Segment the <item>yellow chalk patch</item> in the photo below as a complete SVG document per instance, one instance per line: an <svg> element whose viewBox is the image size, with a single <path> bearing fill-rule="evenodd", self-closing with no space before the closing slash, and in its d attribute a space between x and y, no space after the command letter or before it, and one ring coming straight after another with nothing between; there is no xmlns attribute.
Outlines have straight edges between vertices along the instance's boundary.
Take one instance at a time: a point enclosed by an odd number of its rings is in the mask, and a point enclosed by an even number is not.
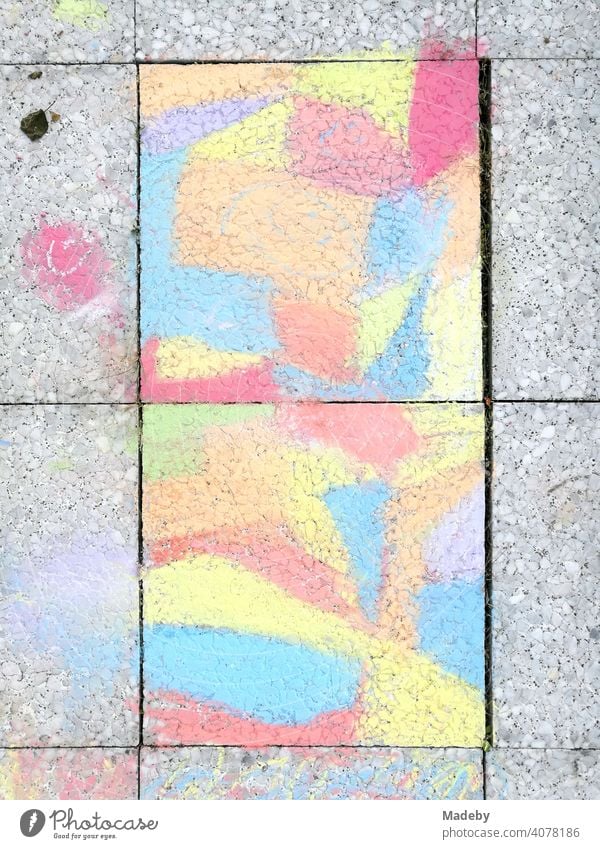
<svg viewBox="0 0 600 849"><path fill-rule="evenodd" d="M95 0L58 0L55 5L53 11L54 18L71 24L76 26L94 31L100 29L103 23L108 16L108 9L106 5Z"/></svg>
<svg viewBox="0 0 600 849"><path fill-rule="evenodd" d="M482 695L478 690L455 676L444 672L430 660L411 652L401 653L394 644L382 645L382 652L367 663L362 701L363 712L358 721L358 736L361 743L366 745L425 746L453 746L476 747L481 745L484 734L484 708Z"/></svg>
<svg viewBox="0 0 600 849"><path fill-rule="evenodd" d="M202 342L192 337L176 337L161 342L156 355L157 372L161 378L178 379L211 378L230 372L236 369L246 368L261 363L262 359L261 355L216 350L211 348Z"/></svg>
<svg viewBox="0 0 600 849"><path fill-rule="evenodd" d="M365 658L376 649L377 641L333 614L323 611L297 599L263 578L221 557L209 555L203 555L164 566L150 572L145 580L145 618L149 624L166 623L228 629L271 637L311 646L324 653L339 653L349 656Z"/></svg>
<svg viewBox="0 0 600 849"><path fill-rule="evenodd" d="M288 120L294 108L289 100L283 100L264 108L229 127L210 133L207 137L190 147L190 161L197 159L214 159L222 161L249 160L256 165L266 167L284 167L288 160L285 149Z"/></svg>
<svg viewBox="0 0 600 849"><path fill-rule="evenodd" d="M481 366L481 306L479 263L477 263L469 274L463 278L455 279L447 286L440 280L432 290L423 315L423 327L430 340L430 364L427 374L427 389L423 395L423 400L465 396L465 387L471 387L472 398L480 397L482 377Z"/></svg>
<svg viewBox="0 0 600 849"><path fill-rule="evenodd" d="M395 136L405 134L408 124L410 104L414 82L415 63L410 60L377 64L341 63L311 64L299 67L296 88L300 94L331 103L336 103L352 108L360 108L368 112L377 124Z"/></svg>
<svg viewBox="0 0 600 849"><path fill-rule="evenodd" d="M414 296L417 286L417 278L410 278L407 282L363 302L359 307L359 312L361 320L358 332L356 360L360 368L364 370L379 356L384 352L388 342L394 333L401 325L406 315L410 299Z"/></svg>

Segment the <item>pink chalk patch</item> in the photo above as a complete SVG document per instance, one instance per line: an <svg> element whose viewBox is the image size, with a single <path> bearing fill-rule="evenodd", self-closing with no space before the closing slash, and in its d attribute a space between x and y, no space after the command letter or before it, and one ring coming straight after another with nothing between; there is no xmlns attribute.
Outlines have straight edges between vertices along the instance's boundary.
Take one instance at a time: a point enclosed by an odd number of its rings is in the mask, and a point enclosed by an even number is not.
<svg viewBox="0 0 600 849"><path fill-rule="evenodd" d="M382 469L391 471L397 460L415 451L419 445L419 438L403 411L393 404L359 405L324 405L316 403L303 403L296 405L283 405L275 410L278 424L295 437L306 441L315 440L329 446L336 447L352 455L362 462L370 463Z"/></svg>
<svg viewBox="0 0 600 849"><path fill-rule="evenodd" d="M26 277L36 285L40 297L51 306L63 311L69 311L86 304L98 296L105 288L111 265L98 235L86 233L81 227L72 223L63 223L52 227L41 218L38 228L26 234L21 243L21 253Z"/></svg>
<svg viewBox="0 0 600 849"><path fill-rule="evenodd" d="M290 123L288 148L293 160L293 171L326 186L337 188L350 193L366 196L388 196L397 194L410 182L407 158L398 141L376 125L371 117L362 109L348 109L339 105L329 104L298 97L295 102L296 110Z"/></svg>
<svg viewBox="0 0 600 849"><path fill-rule="evenodd" d="M197 703L182 694L162 691L148 694L144 713L152 740L159 745L179 744L188 745L212 744L217 745L238 745L242 739L245 747L269 745L338 745L351 744L354 740L354 731L359 709L333 711L322 714L308 723L291 726L271 724L237 715L216 704ZM163 703L161 707L152 707L155 702Z"/></svg>
<svg viewBox="0 0 600 849"><path fill-rule="evenodd" d="M144 400L159 402L262 402L278 400L281 392L272 379L272 364L270 363L246 369L239 369L225 375L212 378L196 379L162 379L156 372L156 355L161 341L155 337L146 342L141 351L141 393Z"/></svg>
<svg viewBox="0 0 600 849"><path fill-rule="evenodd" d="M447 168L459 156L476 152L478 141L478 63L474 61L441 62L433 61L419 61L417 67L414 90L409 120L409 142L414 185L422 185Z"/></svg>

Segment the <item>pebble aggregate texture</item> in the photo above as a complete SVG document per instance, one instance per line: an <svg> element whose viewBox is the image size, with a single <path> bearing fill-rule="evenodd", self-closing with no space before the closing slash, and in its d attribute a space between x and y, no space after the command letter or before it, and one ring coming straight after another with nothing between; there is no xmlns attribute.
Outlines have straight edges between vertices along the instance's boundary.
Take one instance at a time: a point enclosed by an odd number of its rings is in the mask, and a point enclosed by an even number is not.
<svg viewBox="0 0 600 849"><path fill-rule="evenodd" d="M0 331L0 402L134 401L137 375L136 348L135 222L136 218L135 181L136 166L135 71L133 67L103 67L42 67L40 77L33 66L3 67L0 72L3 108L0 114L0 128L7 148L0 162L0 179L5 190L0 208L1 251L0 256L0 308L4 317ZM23 116L40 109L47 111L49 129L41 139L32 142L19 127Z"/></svg>
<svg viewBox="0 0 600 849"><path fill-rule="evenodd" d="M564 799L569 800L600 800L600 760L597 750L582 751L532 749L494 749L486 757L487 799L540 800Z"/></svg>
<svg viewBox="0 0 600 849"><path fill-rule="evenodd" d="M241 749L201 747L203 748L145 749L142 756L141 777L143 799L319 800L344 799L482 799L481 751L461 749L428 749L294 748Z"/></svg>
<svg viewBox="0 0 600 849"><path fill-rule="evenodd" d="M477 399L481 397L481 310L479 258L478 67L476 61L405 61L280 65L153 66L141 69L142 147L142 394L147 401L271 401L286 397L328 400Z"/></svg>
<svg viewBox="0 0 600 849"><path fill-rule="evenodd" d="M137 459L136 410L130 406L0 406L0 473L5 484L0 491L2 571L1 575L0 666L2 672L0 744L6 746L124 746L137 744L138 726Z"/></svg>
<svg viewBox="0 0 600 849"><path fill-rule="evenodd" d="M480 53L499 58L600 58L600 6L597 0L507 0L478 0L478 33L480 41Z"/></svg>
<svg viewBox="0 0 600 849"><path fill-rule="evenodd" d="M600 477L597 461L600 438L600 408L594 404L496 404L494 432L495 460L493 537L494 541L493 667L495 745L522 748L600 748L600 716L597 693L600 664L598 656L598 590L600 537L597 512Z"/></svg>
<svg viewBox="0 0 600 849"><path fill-rule="evenodd" d="M131 62L134 57L134 0L2 0L2 26L0 30L0 62L12 63L41 62L73 63L88 62Z"/></svg>
<svg viewBox="0 0 600 849"><path fill-rule="evenodd" d="M600 298L598 290L597 248L599 227L600 160L598 156L600 101L597 95L600 74L597 63L580 61L516 61L494 63L493 164L493 384L496 399L597 399L597 378L600 371Z"/></svg>
<svg viewBox="0 0 600 849"><path fill-rule="evenodd" d="M481 408L455 405L280 405L147 405L144 412L144 532L146 551L144 586L144 704L145 740L160 744L309 745L480 746L483 738L483 418Z"/></svg>
<svg viewBox="0 0 600 849"><path fill-rule="evenodd" d="M23 799L75 799L108 800L133 799L137 798L137 750L101 748L91 749L40 748L0 750L0 800Z"/></svg>
<svg viewBox="0 0 600 849"><path fill-rule="evenodd" d="M362 0L354 3L341 0L314 0L310 4L297 0L257 0L253 2L214 0L137 0L136 18L137 56L139 60L188 60L217 59L229 61L254 59L283 60L325 57L335 59L354 56L366 50L378 50L384 43L394 52L419 43L422 38L436 38L438 56L451 51L455 42L471 40L470 55L474 58L475 0L447 0L443 2L428 0Z"/></svg>

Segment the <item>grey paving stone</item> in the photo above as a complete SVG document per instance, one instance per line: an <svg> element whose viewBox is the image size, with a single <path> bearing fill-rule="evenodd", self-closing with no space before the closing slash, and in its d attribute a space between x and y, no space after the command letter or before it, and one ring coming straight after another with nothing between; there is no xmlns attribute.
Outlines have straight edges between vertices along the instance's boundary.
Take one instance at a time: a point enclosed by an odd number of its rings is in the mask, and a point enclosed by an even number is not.
<svg viewBox="0 0 600 849"><path fill-rule="evenodd" d="M87 749L50 748L46 749L10 749L0 750L0 800L24 800L28 799L69 800L100 799L113 800L137 798L137 750L128 749L93 748Z"/></svg>
<svg viewBox="0 0 600 849"><path fill-rule="evenodd" d="M137 411L133 406L0 406L0 507L3 520L0 535L0 667L3 686L0 695L0 745L128 746L137 744L138 718L137 642L138 626L137 550Z"/></svg>
<svg viewBox="0 0 600 849"><path fill-rule="evenodd" d="M132 61L134 54L134 0L5 0L2 5L2 27L0 31L0 62L121 62Z"/></svg>
<svg viewBox="0 0 600 849"><path fill-rule="evenodd" d="M142 749L141 767L142 799L313 799L482 799L482 755L479 749L318 748L250 748L193 747L189 748Z"/></svg>
<svg viewBox="0 0 600 849"><path fill-rule="evenodd" d="M186 60L214 58L232 60L256 58L277 59L299 59L316 56L346 56L383 47L395 50L417 45L424 38L437 43L436 53L441 54L457 40L473 40L472 51L474 56L475 0L452 0L442 3L431 0L358 0L354 3L346 3L342 0L315 0L310 4L295 0L256 0L250 3L239 0L213 0L199 4L193 0L138 0L136 16L137 57L143 59L173 59Z"/></svg>
<svg viewBox="0 0 600 849"><path fill-rule="evenodd" d="M3 317L0 333L0 402L61 401L119 401L135 399L136 367L135 202L136 146L135 68L131 67L50 67L20 66L0 69L0 89L3 105L0 129L8 153L0 161L0 177L5 199L0 209L0 307ZM23 118L37 110L44 110L50 127L38 141L32 141L19 127Z"/></svg>
<svg viewBox="0 0 600 849"><path fill-rule="evenodd" d="M493 174L493 297L494 390L496 398L565 399L598 397L597 377L600 370L600 302L596 259L600 212L597 200L600 189L600 158L598 154L600 101L596 95L600 78L598 65L580 61L508 62L494 63Z"/></svg>
<svg viewBox="0 0 600 849"><path fill-rule="evenodd" d="M600 527L597 508L600 479L597 462L600 433L600 408L597 404L496 404L494 410L493 569L493 671L495 742L498 746L532 748L587 748L600 746L600 711L597 690L600 662L598 657L599 621Z"/></svg>
<svg viewBox="0 0 600 849"><path fill-rule="evenodd" d="M600 11L597 0L497 0L478 0L478 30L480 55L486 53L492 57L537 58L564 57L599 57L600 21Z"/></svg>
<svg viewBox="0 0 600 849"><path fill-rule="evenodd" d="M600 800L600 752L596 750L585 751L496 749L489 752L486 758L487 798L509 800Z"/></svg>

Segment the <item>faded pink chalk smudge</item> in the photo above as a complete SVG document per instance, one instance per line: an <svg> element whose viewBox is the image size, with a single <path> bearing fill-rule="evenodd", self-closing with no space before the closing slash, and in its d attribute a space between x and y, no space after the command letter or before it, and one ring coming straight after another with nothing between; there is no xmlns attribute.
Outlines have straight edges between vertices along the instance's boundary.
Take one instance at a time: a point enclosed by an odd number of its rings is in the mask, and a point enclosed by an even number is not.
<svg viewBox="0 0 600 849"><path fill-rule="evenodd" d="M51 306L63 311L73 310L88 303L102 293L105 288L111 266L99 236L87 233L76 224L66 222L54 226L48 225L42 216L38 228L26 234L22 241L21 252L25 267L25 274L37 287L40 297Z"/></svg>

